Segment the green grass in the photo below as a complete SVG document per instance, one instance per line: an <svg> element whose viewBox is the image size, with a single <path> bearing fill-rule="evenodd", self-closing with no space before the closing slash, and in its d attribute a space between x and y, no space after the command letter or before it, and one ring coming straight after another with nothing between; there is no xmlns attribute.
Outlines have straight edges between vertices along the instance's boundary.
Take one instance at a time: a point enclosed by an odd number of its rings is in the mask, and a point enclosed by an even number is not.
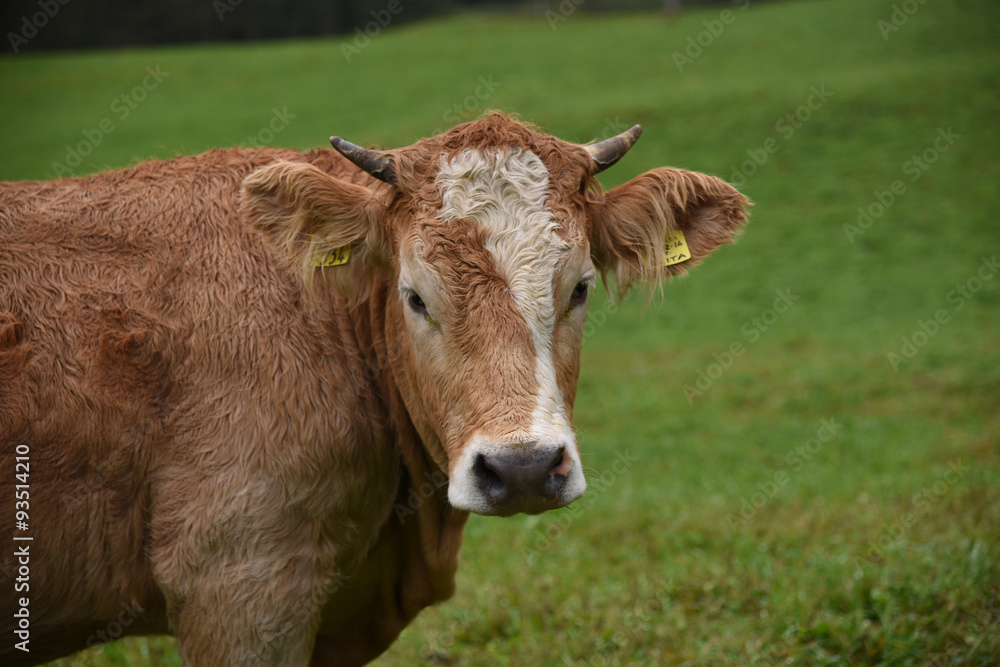
<svg viewBox="0 0 1000 667"><path fill-rule="evenodd" d="M614 312L600 298L592 306L575 419L592 488L576 508L533 517L469 520L455 599L422 614L378 665L869 665L989 665L1000 657L1000 276L974 281L983 259L998 252L1000 53L995 31L1000 11L990 0L929 1L885 40L877 25L894 11L889 1L819 0L732 7L735 19L680 73L673 59L723 8L684 12L676 21L650 15L593 16L577 10L552 30L544 19L466 16L386 30L347 63L338 40L320 40L0 58L1 178L43 178L106 116L116 125L74 172L87 173L144 159L239 143L268 125L276 108L294 116L270 143L300 148L322 145L331 133L362 143L404 144L455 122L454 106L473 96L463 121L491 108L516 111L566 140L586 141L617 125L644 124L644 138L604 179L608 188L654 166L670 164L727 177L771 138L779 146L741 188L757 203L746 235L684 280L669 284L645 311L639 294ZM178 664L169 640L149 639L95 649L63 665ZM141 83L147 65L170 73L124 120L111 111L115 99ZM898 179L906 191L852 243L844 229ZM947 128L959 135L915 181L904 168ZM775 125L808 101L813 85L833 93L790 135ZM894 369L888 356L917 335L917 354ZM948 318L930 338L917 333L941 309ZM770 312L779 289L796 299L783 313ZM840 428L824 441L816 435L830 418ZM743 353L727 361L724 352L739 342ZM494 84L475 100L480 77Z"/></svg>

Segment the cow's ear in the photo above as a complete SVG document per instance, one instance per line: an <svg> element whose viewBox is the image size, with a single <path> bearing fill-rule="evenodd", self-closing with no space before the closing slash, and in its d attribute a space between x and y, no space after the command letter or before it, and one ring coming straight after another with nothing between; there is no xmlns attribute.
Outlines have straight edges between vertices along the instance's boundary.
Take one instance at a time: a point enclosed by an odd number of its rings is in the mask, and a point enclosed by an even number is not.
<svg viewBox="0 0 1000 667"><path fill-rule="evenodd" d="M367 188L334 178L311 164L288 162L277 162L252 172L243 182L240 196L244 215L258 230L280 260L295 271L310 290L319 282L329 285L348 298L361 298L368 292L374 267L389 263L382 222L386 209Z"/></svg>
<svg viewBox="0 0 1000 667"><path fill-rule="evenodd" d="M655 286L664 276L683 274L722 244L732 242L746 220L749 201L728 183L709 175L672 168L657 168L605 193L602 199L592 204L590 238L591 250L595 264L602 273L615 275L619 297L639 280Z"/></svg>

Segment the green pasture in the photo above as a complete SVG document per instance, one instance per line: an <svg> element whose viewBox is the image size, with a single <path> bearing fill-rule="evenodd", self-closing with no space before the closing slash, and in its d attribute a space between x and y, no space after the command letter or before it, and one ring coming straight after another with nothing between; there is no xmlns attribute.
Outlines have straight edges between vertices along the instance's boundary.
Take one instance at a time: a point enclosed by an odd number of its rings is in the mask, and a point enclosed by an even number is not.
<svg viewBox="0 0 1000 667"><path fill-rule="evenodd" d="M402 145L492 109L514 111L560 137L583 143L642 122L645 134L625 159L601 177L607 189L662 164L704 171L735 181L756 204L743 238L645 300L638 292L618 307L599 296L591 305L575 419L591 489L573 507L535 517L470 518L454 599L422 613L377 665L992 665L1000 662L1000 470L1000 195L1000 7L991 0L817 0L723 5L684 12L672 20L657 14L593 15L567 1L546 16L462 16L386 29L372 37L15 56L0 58L0 179L45 179L68 171L79 174L212 147L262 143L307 150L338 134L360 144ZM179 664L170 639L153 638L105 645L60 665Z"/></svg>

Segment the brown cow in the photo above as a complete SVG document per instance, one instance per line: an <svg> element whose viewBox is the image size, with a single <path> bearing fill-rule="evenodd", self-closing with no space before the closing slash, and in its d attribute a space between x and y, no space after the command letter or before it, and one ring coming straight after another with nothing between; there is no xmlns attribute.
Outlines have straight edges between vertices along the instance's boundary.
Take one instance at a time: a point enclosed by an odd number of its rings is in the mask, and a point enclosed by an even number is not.
<svg viewBox="0 0 1000 667"><path fill-rule="evenodd" d="M493 114L409 147L378 153L335 138L333 150L217 150L85 178L0 185L0 518L4 543L0 659L6 666L39 663L125 634L174 633L186 665L360 665L383 652L421 608L452 595L462 530L469 512L498 516L560 508L581 496L586 486L571 420L588 297L598 272L615 276L618 290L682 272L731 239L745 221L747 201L734 188L709 175L659 168L602 194L594 174L617 161L638 137L639 127L603 142L581 147L541 133L505 115ZM663 244L684 234L689 260L665 266Z"/></svg>

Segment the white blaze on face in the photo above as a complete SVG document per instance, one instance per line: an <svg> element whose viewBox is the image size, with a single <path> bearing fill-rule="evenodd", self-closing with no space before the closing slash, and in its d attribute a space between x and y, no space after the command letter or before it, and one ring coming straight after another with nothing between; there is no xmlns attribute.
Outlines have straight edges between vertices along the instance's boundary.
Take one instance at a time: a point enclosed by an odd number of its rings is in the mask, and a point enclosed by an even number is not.
<svg viewBox="0 0 1000 667"><path fill-rule="evenodd" d="M537 398L530 433L531 439L540 444L562 444L573 461L564 494L574 499L584 492L585 484L574 435L566 415L564 399L557 383L552 351L553 331L556 319L553 289L553 278L558 264L571 250L571 245L557 234L559 224L546 206L549 190L549 173L536 154L518 149L502 149L484 152L468 148L450 160L442 157L437 182L443 201L440 219L470 218L479 222L488 233L487 248L491 253L527 323L536 353ZM463 456L459 471L470 466L475 447L469 446Z"/></svg>

